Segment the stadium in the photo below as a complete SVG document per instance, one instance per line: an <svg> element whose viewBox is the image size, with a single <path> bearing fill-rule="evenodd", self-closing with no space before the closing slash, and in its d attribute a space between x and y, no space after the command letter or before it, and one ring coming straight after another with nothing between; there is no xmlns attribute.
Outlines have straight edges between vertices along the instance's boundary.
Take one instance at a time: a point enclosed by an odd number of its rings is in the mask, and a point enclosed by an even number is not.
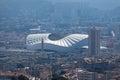
<svg viewBox="0 0 120 80"><path fill-rule="evenodd" d="M42 51L40 50L48 51L63 52L76 52L78 51L79 53L80 49L81 48L84 46L87 46L88 44L88 40L87 42L88 38L88 35L84 34L78 34L64 35L65 36L61 35L63 36L57 34L47 33L42 33L38 34L31 34L27 36L26 41L27 49L32 50L38 50Z"/></svg>

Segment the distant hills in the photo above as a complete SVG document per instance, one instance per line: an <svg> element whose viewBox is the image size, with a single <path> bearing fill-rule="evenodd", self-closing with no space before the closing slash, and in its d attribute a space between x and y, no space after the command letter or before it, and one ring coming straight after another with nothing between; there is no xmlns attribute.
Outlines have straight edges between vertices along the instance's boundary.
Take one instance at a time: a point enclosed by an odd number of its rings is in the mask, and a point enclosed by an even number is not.
<svg viewBox="0 0 120 80"><path fill-rule="evenodd" d="M116 7L120 6L120 0L50 0L48 1L59 2L84 2L89 3L89 5L95 8L98 8L104 10L108 9L112 9Z"/></svg>
<svg viewBox="0 0 120 80"><path fill-rule="evenodd" d="M21 26L22 24L24 29L24 26L28 25L28 26L32 24L29 24L33 21L34 22L36 22L40 20L54 22L65 22L69 24L78 22L80 24L87 24L88 21L90 25L91 24L94 24L92 23L100 24L104 22L104 24L108 24L109 23L111 19L115 22L120 22L120 5L118 5L120 1L118 0L117 0L113 2L113 0L79 0L59 0L61 1L55 0L0 0L0 22L1 22L0 26L8 26L7 24L9 23L11 27L15 26L19 24ZM3 17L7 17L8 22L4 22L2 18L5 18ZM18 21L16 20L8 20L12 17L18 19ZM110 7L107 11L106 8L110 6ZM18 24L16 24L16 21L17 21ZM11 25L11 24L15 24L16 25ZM32 21L30 22L27 21ZM107 2L109 1L109 3ZM105 7L106 9L104 9ZM20 23L18 23L19 21ZM106 5L107 4L109 5ZM112 5L113 4L115 5Z"/></svg>
<svg viewBox="0 0 120 80"><path fill-rule="evenodd" d="M61 15L65 17L65 18L69 17L68 18L73 15L75 15L72 17L87 17L87 16L89 17L102 16L104 12L108 13L110 12L111 13L114 15L115 15L119 14L120 8L119 10L120 6L119 4L119 7L118 5L120 1L116 0L117 1L109 0L109 2L108 4L108 0L92 0L94 1L84 0L84 1L87 1L85 2L84 3L83 0L60 0L61 1L53 0L49 1L45 0L9 0L11 1L7 0L0 0L0 13L1 11L0 15L17 15L15 16L20 15L35 16L39 17L41 15L43 17L48 17L48 15L51 19L52 15L54 17L61 16ZM112 7L111 10L104 11L104 8L103 10L98 8L97 9L97 5L105 8L107 8L103 6L107 5L106 6ZM116 5L112 5L111 6L112 2L114 4L116 3ZM114 6L118 6L117 7L116 7ZM83 2L79 2L81 1Z"/></svg>

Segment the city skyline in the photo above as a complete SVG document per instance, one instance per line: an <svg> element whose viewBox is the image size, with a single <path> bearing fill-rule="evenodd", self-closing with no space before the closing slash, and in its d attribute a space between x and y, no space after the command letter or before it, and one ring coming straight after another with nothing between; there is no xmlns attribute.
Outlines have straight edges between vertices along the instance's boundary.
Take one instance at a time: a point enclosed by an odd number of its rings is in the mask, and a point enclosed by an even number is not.
<svg viewBox="0 0 120 80"><path fill-rule="evenodd" d="M59 0L61 1L55 0L0 0L0 80L120 80L120 0Z"/></svg>

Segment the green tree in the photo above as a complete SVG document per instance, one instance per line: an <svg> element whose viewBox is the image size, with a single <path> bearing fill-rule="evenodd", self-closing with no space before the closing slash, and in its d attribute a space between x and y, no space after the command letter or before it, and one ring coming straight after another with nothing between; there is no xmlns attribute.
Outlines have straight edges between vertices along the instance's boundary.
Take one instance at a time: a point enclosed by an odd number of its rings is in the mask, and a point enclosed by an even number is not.
<svg viewBox="0 0 120 80"><path fill-rule="evenodd" d="M50 79L53 80L69 80L67 78L60 76L59 76L55 78Z"/></svg>
<svg viewBox="0 0 120 80"><path fill-rule="evenodd" d="M12 76L11 80L17 80L17 77L16 76Z"/></svg>
<svg viewBox="0 0 120 80"><path fill-rule="evenodd" d="M22 75L18 76L18 80L30 80L26 77L27 76Z"/></svg>

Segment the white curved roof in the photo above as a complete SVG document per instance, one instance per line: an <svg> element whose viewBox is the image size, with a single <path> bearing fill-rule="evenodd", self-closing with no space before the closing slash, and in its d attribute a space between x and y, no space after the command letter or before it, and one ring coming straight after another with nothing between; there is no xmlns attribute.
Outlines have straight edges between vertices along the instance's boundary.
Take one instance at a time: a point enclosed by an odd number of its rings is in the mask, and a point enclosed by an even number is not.
<svg viewBox="0 0 120 80"><path fill-rule="evenodd" d="M88 38L88 35L84 34L72 34L61 39L57 40L53 40L49 39L49 35L51 35L51 33L44 33L40 34L31 34L27 36L26 43L28 45L32 45L30 46L41 43L43 39L44 43L46 43L51 44L64 47L69 47L77 43L78 42L79 42L84 39Z"/></svg>

